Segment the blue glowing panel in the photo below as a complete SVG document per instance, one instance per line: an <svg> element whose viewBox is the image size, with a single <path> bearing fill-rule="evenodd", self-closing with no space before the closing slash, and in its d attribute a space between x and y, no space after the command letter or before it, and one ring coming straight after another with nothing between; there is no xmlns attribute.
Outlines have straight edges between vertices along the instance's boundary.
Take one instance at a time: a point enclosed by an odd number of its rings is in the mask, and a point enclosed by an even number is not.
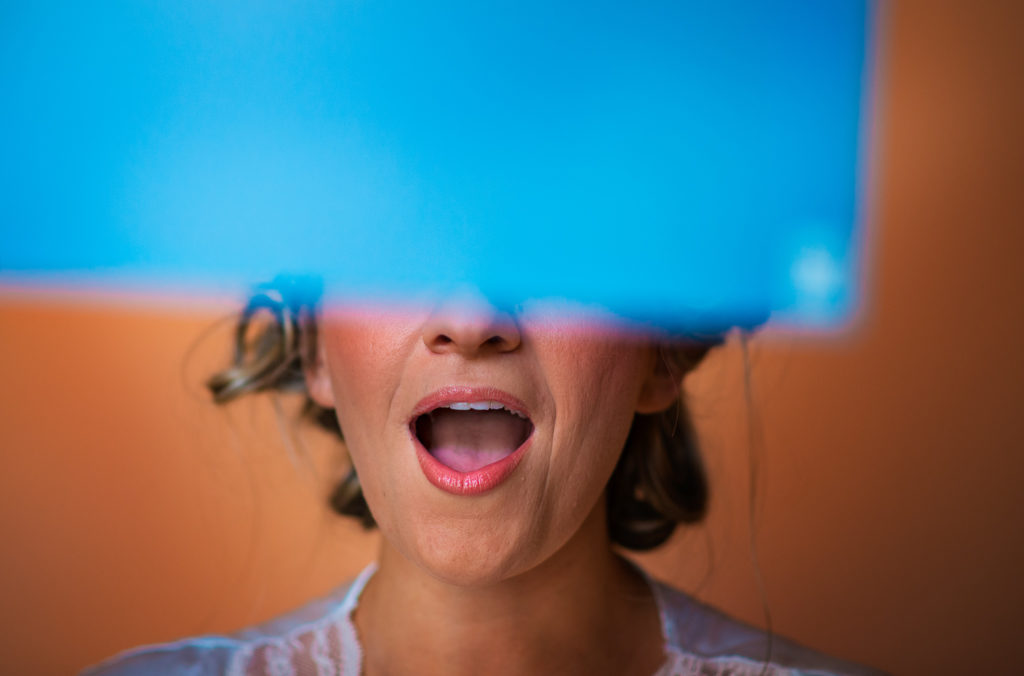
<svg viewBox="0 0 1024 676"><path fill-rule="evenodd" d="M0 12L0 216L0 278L20 283L121 284L147 289L237 289L284 272L317 275L338 295L395 297L471 282L501 303L536 297L564 297L668 324L736 321L777 311L797 323L830 323L847 317L856 299L863 131L873 7L865 1L680 2L215 2L5 3Z"/></svg>

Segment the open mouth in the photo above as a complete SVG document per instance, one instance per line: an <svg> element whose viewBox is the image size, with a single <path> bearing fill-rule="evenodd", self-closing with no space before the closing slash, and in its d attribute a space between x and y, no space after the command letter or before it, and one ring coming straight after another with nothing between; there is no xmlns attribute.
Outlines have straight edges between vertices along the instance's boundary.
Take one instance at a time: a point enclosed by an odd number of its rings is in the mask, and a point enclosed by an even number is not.
<svg viewBox="0 0 1024 676"><path fill-rule="evenodd" d="M469 402L457 402L433 409L415 418L412 424L412 431L426 450L441 463L454 470L464 473L475 471L506 458L524 444L533 432L534 426L525 415L507 408L502 403L491 401Z"/></svg>

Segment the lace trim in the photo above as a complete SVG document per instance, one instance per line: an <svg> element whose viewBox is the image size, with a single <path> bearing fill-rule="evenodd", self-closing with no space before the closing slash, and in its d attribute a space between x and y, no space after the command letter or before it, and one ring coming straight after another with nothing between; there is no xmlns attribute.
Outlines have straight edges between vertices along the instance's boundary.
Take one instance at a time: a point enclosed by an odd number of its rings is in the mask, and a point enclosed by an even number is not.
<svg viewBox="0 0 1024 676"><path fill-rule="evenodd" d="M296 627L284 635L265 637L245 644L235 653L227 673L231 676L360 676L364 654L352 618L363 589L377 569L377 563L371 563L353 582L339 605L317 620ZM654 676L795 676L799 672L783 667L764 663L739 656L702 657L685 651L674 643L677 627L660 585L637 567L652 591L658 610L666 659Z"/></svg>
<svg viewBox="0 0 1024 676"><path fill-rule="evenodd" d="M728 656L708 658L685 652L673 646L669 646L666 650L667 660L653 676L797 676L799 672L781 666L760 662L737 656Z"/></svg>
<svg viewBox="0 0 1024 676"><path fill-rule="evenodd" d="M116 668L121 659L149 655L173 655L181 649L183 662L187 660L190 673L201 674L211 673L212 664L203 660L204 668L185 656L190 648L224 649L231 653L224 673L230 676L360 676L364 655L352 617L364 587L377 569L377 563L370 563L349 586L340 602L323 615L295 626L283 634L261 636L251 639L230 639L218 637L203 637L130 651L100 666L99 673L108 665ZM653 676L797 676L803 673L821 674L826 672L806 672L733 654L704 657L680 647L677 620L685 622L683 609L673 602L670 591L638 569L648 584L657 603L666 660ZM129 673L149 673L143 663L138 663L140 670Z"/></svg>
<svg viewBox="0 0 1024 676"><path fill-rule="evenodd" d="M227 676L359 676L362 666L362 650L351 618L363 589L377 569L377 563L370 563L351 584L340 604L320 618L295 627L283 635L262 637L245 643L234 653L226 671Z"/></svg>

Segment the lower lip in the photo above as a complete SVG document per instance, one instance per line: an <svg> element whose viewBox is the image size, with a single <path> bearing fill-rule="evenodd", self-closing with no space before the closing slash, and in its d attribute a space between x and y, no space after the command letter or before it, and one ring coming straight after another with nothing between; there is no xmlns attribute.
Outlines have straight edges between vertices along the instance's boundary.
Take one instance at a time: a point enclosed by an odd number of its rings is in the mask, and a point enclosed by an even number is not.
<svg viewBox="0 0 1024 676"><path fill-rule="evenodd" d="M516 468L532 442L532 432L530 437L511 454L500 460L470 472L460 472L443 464L428 452L416 436L412 435L418 461L425 476L435 487L452 494L462 496L478 495L490 491L505 481Z"/></svg>

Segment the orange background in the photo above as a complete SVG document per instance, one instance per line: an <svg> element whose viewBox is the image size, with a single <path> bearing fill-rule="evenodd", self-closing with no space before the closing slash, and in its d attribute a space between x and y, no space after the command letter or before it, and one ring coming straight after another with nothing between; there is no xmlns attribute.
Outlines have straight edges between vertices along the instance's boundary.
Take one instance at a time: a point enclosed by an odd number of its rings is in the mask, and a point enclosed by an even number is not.
<svg viewBox="0 0 1024 676"><path fill-rule="evenodd" d="M755 408L765 431L752 450L745 439L741 355L735 342L716 353L688 382L715 493L707 525L682 532L660 552L643 558L653 572L752 622L763 622L752 558L748 496L752 452L758 493L754 531L767 602L777 631L817 648L902 674L1008 673L1024 631L1024 414L1024 264L1022 100L1021 4L965 2L898 2L883 7L864 309L852 330L843 336L797 336L769 329L751 344ZM373 556L375 539L324 508L326 488L343 469L343 458L325 435L290 424L292 401L279 418L269 397L219 409L210 404L199 383L228 357L229 308L97 297L87 302L9 292L0 301L0 536L4 545L0 650L4 673L64 675L131 645L204 632L227 631L273 616L346 580Z"/></svg>

